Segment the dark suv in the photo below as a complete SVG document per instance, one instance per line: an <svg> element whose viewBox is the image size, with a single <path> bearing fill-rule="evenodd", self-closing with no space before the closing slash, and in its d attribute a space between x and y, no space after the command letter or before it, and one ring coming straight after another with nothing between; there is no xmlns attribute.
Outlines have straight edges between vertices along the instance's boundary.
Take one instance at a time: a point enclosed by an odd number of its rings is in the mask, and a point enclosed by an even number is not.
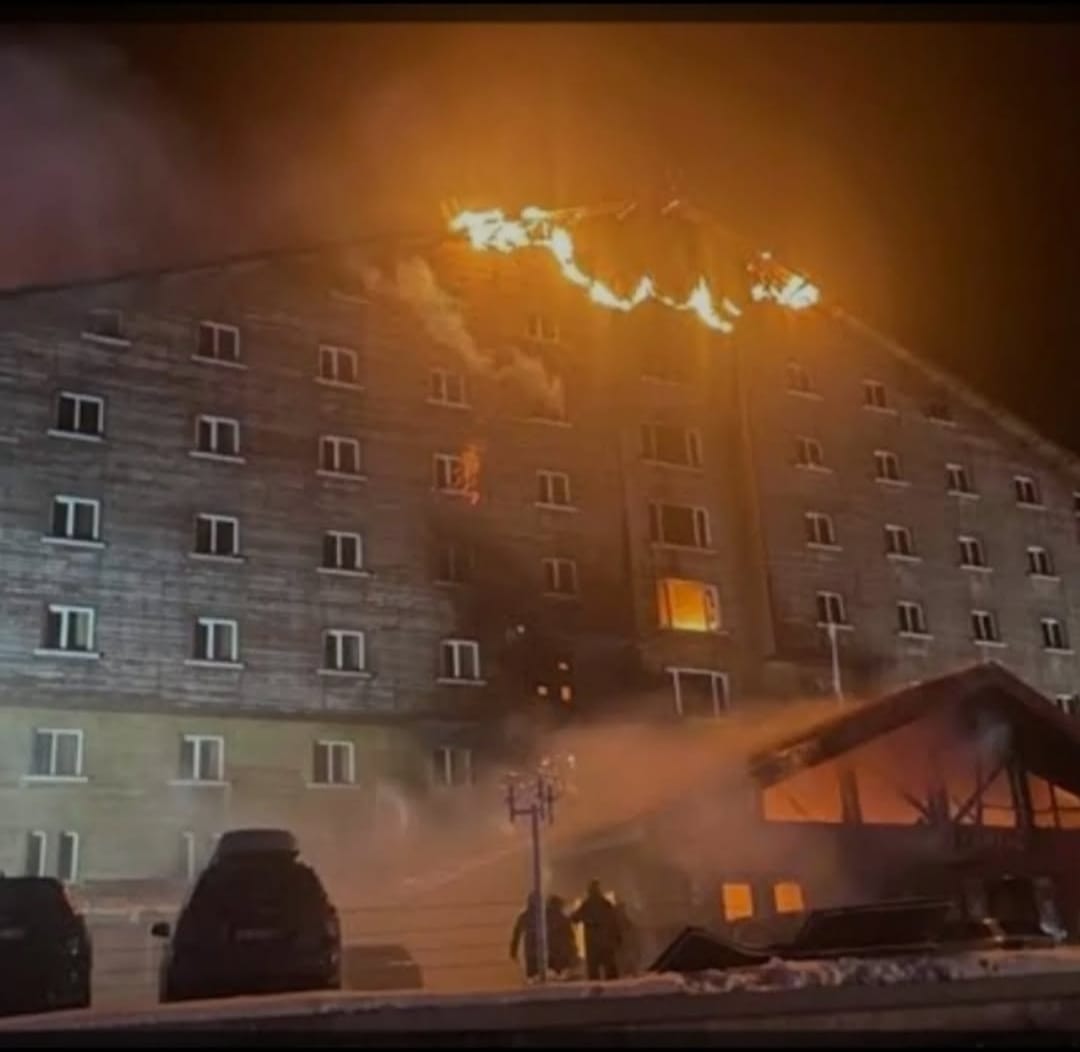
<svg viewBox="0 0 1080 1052"><path fill-rule="evenodd" d="M0 1016L89 1006L92 958L91 942L84 918L74 910L60 881L47 877L0 877Z"/></svg>
<svg viewBox="0 0 1080 1052"><path fill-rule="evenodd" d="M254 829L226 832L183 908L161 967L160 998L163 1002L269 993L340 988L341 944L338 916L314 870L299 861L296 839L287 831ZM151 928L153 936L169 937L170 925L160 922Z"/></svg>

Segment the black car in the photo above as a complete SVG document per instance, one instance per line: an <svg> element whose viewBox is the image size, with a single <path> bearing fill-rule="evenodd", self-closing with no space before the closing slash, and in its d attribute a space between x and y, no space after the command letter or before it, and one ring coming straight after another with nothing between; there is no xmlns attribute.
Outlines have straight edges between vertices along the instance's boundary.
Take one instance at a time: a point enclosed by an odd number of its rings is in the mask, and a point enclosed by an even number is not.
<svg viewBox="0 0 1080 1052"><path fill-rule="evenodd" d="M164 1002L283 992L340 988L341 942L338 916L314 870L298 860L299 851L295 838L285 830L236 830L222 836L213 858L198 879L178 919L162 965L159 999ZM151 928L153 936L169 937L170 925L160 922Z"/></svg>
<svg viewBox="0 0 1080 1052"><path fill-rule="evenodd" d="M47 877L0 877L0 1016L89 1006L91 999L92 946L85 920L72 906L60 881Z"/></svg>

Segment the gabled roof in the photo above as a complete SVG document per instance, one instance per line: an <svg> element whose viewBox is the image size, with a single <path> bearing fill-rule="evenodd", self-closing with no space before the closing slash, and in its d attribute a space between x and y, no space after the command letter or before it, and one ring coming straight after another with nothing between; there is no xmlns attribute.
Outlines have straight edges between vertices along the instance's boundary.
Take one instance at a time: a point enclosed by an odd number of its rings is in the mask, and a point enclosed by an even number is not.
<svg viewBox="0 0 1080 1052"><path fill-rule="evenodd" d="M1080 791L1080 723L1061 712L1052 702L998 663L983 663L911 686L870 702L861 704L749 756L750 773L763 785L771 785L799 771L838 757L867 742L930 715L982 707L991 709L1007 721L1012 731L1014 748L1029 769L1073 791Z"/></svg>

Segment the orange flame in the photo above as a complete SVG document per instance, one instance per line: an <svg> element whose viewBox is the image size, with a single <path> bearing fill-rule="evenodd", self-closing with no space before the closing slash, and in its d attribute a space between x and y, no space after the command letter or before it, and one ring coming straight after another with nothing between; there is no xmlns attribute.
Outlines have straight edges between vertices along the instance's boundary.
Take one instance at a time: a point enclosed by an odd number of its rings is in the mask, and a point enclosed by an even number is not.
<svg viewBox="0 0 1080 1052"><path fill-rule="evenodd" d="M678 312L690 312L711 329L725 333L733 332L732 318L740 318L742 311L729 299L723 296L717 303L705 277L701 276L687 297L679 300L659 291L653 278L648 275L641 276L629 297L620 295L604 282L587 274L577 262L573 237L567 228L558 224L550 211L534 206L523 208L518 218L508 218L501 209L461 212L449 221L450 232L464 234L477 252L491 250L506 254L528 247L544 248L555 260L565 278L572 284L584 290L592 302L608 309L629 313L650 299ZM770 299L792 310L800 310L817 304L819 291L804 278L790 273L781 283L776 277L760 277L751 289L752 300Z"/></svg>

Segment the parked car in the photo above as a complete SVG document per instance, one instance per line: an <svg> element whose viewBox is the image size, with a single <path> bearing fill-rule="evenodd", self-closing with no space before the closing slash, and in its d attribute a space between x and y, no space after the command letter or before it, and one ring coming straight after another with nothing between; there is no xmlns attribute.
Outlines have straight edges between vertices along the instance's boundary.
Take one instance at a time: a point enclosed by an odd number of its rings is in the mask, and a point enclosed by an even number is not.
<svg viewBox="0 0 1080 1052"><path fill-rule="evenodd" d="M0 1016L89 1006L91 1001L92 946L85 920L72 906L60 881L49 877L0 877Z"/></svg>
<svg viewBox="0 0 1080 1052"><path fill-rule="evenodd" d="M343 951L343 987L349 990L362 991L423 989L423 982L421 969L406 947L395 944L364 944L346 946Z"/></svg>
<svg viewBox="0 0 1080 1052"><path fill-rule="evenodd" d="M314 870L300 861L296 838L285 830L249 829L224 833L208 866L199 877L176 922L174 933L166 922L153 924L152 935L171 939L162 963L159 994L162 1002L308 990L340 988L341 948L339 918Z"/></svg>

